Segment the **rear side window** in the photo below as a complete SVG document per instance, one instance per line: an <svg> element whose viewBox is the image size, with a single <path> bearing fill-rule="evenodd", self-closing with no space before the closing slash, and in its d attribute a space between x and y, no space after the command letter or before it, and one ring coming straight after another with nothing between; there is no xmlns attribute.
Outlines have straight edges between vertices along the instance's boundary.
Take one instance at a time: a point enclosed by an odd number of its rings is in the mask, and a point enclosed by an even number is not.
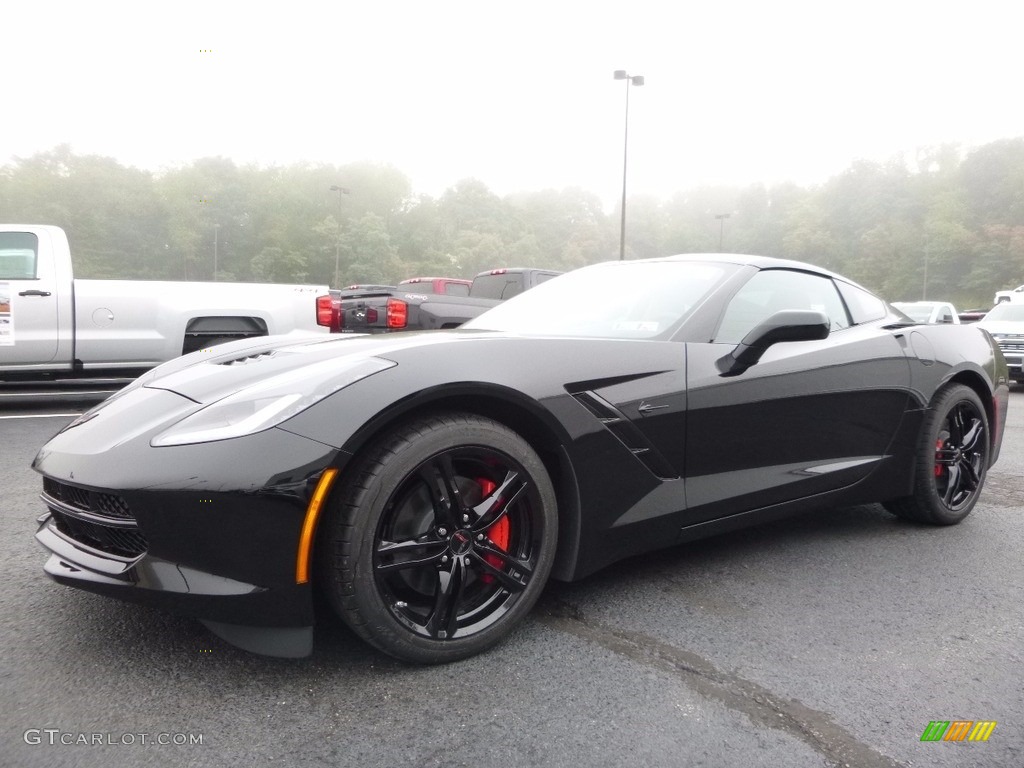
<svg viewBox="0 0 1024 768"><path fill-rule="evenodd" d="M888 314L885 304L882 300L864 290L837 279L836 284L848 308L854 325L881 319Z"/></svg>
<svg viewBox="0 0 1024 768"><path fill-rule="evenodd" d="M9 280L16 280L35 279L38 250L38 239L35 234L22 232L0 232L0 279Z"/></svg>

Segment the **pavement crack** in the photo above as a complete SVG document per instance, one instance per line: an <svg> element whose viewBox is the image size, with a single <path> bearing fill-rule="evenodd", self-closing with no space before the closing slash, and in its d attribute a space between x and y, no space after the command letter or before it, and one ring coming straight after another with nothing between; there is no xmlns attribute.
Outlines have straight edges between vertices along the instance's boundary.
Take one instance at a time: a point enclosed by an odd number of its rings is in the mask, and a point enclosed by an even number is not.
<svg viewBox="0 0 1024 768"><path fill-rule="evenodd" d="M720 702L729 708L745 715L754 723L788 733L817 751L835 765L863 768L901 768L906 765L863 743L843 727L835 723L829 714L812 709L793 699L784 699L764 687L736 675L723 672L698 654L675 647L642 633L612 628L588 619L581 608L561 600L549 598L545 600L535 615L540 622L554 629L594 643L619 655L650 668L671 674L702 695Z"/></svg>

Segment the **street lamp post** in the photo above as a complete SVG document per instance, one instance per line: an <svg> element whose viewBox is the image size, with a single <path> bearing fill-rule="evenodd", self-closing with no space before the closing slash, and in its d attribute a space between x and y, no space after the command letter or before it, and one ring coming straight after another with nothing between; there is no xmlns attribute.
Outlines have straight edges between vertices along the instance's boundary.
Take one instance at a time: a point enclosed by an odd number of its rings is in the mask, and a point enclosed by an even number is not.
<svg viewBox="0 0 1024 768"><path fill-rule="evenodd" d="M329 190L338 193L338 214L336 238L336 254L334 276L334 288L340 288L339 274L340 260L341 221L342 211L342 195L350 194L350 189L336 185L332 185Z"/></svg>
<svg viewBox="0 0 1024 768"><path fill-rule="evenodd" d="M623 176L621 210L620 237L620 260L624 260L625 246L626 195L627 177L628 133L628 117L630 85L639 86L644 85L644 77L640 75L630 75L624 70L615 70L613 76L615 80L626 80L625 118L623 164Z"/></svg>
<svg viewBox="0 0 1024 768"><path fill-rule="evenodd" d="M216 223L214 226L215 232L214 252L213 269L213 280L217 281L218 257L218 245L220 224Z"/></svg>
<svg viewBox="0 0 1024 768"><path fill-rule="evenodd" d="M927 298L929 255L929 247L926 242L924 250L924 272L922 292L922 300L926 300Z"/></svg>
<svg viewBox="0 0 1024 768"><path fill-rule="evenodd" d="M729 213L721 213L723 214L718 214L714 217L720 222L720 237L718 250L721 254L723 248L724 226L724 221L729 218L730 218L731 214Z"/></svg>

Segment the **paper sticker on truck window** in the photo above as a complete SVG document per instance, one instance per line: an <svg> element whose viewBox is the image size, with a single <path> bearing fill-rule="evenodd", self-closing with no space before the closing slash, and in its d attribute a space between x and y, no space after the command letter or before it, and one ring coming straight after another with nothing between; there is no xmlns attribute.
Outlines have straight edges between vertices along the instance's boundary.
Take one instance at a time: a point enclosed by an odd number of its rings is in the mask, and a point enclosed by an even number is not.
<svg viewBox="0 0 1024 768"><path fill-rule="evenodd" d="M12 297L11 284L8 282L0 282L0 346L9 346L14 344L14 335L12 305Z"/></svg>

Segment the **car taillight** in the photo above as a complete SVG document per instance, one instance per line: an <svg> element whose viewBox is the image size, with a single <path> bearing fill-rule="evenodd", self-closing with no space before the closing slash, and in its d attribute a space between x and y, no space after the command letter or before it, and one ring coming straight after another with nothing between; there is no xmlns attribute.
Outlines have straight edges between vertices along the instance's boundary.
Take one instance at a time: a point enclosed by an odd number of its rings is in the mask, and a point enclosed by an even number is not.
<svg viewBox="0 0 1024 768"><path fill-rule="evenodd" d="M407 322L408 308L406 302L393 298L389 298L386 306L387 318L386 323L388 328L393 329L397 329L406 328Z"/></svg>
<svg viewBox="0 0 1024 768"><path fill-rule="evenodd" d="M316 310L317 324L333 330L336 325L336 312L333 299L329 294L316 297Z"/></svg>
<svg viewBox="0 0 1024 768"><path fill-rule="evenodd" d="M377 309L371 307L366 310L366 318L365 318L367 325L372 325L378 322L378 314Z"/></svg>

